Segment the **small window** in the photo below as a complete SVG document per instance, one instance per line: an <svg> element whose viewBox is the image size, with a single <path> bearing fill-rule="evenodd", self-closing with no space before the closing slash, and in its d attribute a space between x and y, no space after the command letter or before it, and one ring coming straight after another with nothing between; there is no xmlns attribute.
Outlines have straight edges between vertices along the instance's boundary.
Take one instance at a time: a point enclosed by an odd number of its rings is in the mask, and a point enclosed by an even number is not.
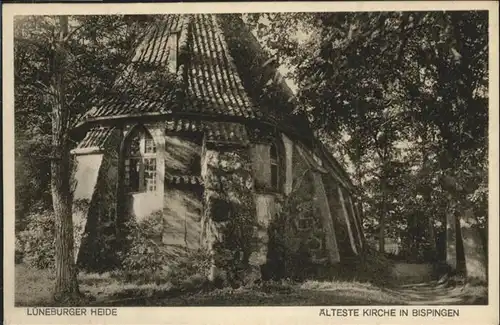
<svg viewBox="0 0 500 325"><path fill-rule="evenodd" d="M156 191L156 159L154 158L145 158L144 161L144 182L143 186L146 190L147 191L152 192Z"/></svg>
<svg viewBox="0 0 500 325"><path fill-rule="evenodd" d="M310 212L305 212L307 213L301 214L299 215L297 221L297 226L298 230L304 231L306 230L310 230L314 228L315 221L313 216L312 216Z"/></svg>
<svg viewBox="0 0 500 325"><path fill-rule="evenodd" d="M301 230L307 230L311 229L313 224L313 220L310 218L300 218L298 221L298 229Z"/></svg>
<svg viewBox="0 0 500 325"><path fill-rule="evenodd" d="M156 191L156 177L157 173L156 168L156 146L152 137L143 127L139 127L134 129L126 141L124 167L124 182L127 192L144 192L142 191L152 192Z"/></svg>

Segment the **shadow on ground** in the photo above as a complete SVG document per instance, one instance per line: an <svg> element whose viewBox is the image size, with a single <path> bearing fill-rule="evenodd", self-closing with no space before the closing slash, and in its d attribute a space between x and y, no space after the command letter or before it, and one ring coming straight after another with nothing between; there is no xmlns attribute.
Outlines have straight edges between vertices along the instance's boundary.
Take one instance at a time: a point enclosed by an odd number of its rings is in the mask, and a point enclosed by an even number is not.
<svg viewBox="0 0 500 325"><path fill-rule="evenodd" d="M487 289L483 286L470 286L466 285L452 286L448 287L444 284L438 284L437 281L429 281L431 282L402 285L394 289L386 289L386 291L394 293L411 305L487 305Z"/></svg>
<svg viewBox="0 0 500 325"><path fill-rule="evenodd" d="M136 297L129 291L128 296L110 300L95 301L95 305L110 306L256 306L303 306L336 305L350 306L359 305L478 305L487 303L486 292L484 288L450 287L439 286L434 282L406 285L388 289L382 289L368 284L358 283L314 282L307 282L302 284L288 285L273 288L257 287L233 289L218 289L205 292L183 292L178 290L159 292L151 292L146 296Z"/></svg>
<svg viewBox="0 0 500 325"><path fill-rule="evenodd" d="M365 282L336 280L330 281L307 281L303 283L281 282L269 282L236 289L227 288L215 289L204 281L191 281L174 286L170 283L160 284L149 283L144 284L125 282L107 274L80 274L79 279L81 291L94 299L84 304L88 306L250 306L330 306L341 305L345 306L364 305L472 305L487 304L487 288L483 286L445 286L433 281L400 285L387 288ZM15 306L54 306L51 296L54 280L54 273L48 270L33 270L17 264L15 287L16 287Z"/></svg>

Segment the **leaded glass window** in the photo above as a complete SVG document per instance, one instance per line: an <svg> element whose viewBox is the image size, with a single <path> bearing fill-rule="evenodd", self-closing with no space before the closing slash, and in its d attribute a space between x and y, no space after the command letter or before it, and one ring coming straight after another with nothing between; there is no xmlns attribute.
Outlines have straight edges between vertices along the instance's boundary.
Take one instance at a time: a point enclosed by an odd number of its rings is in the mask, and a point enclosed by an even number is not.
<svg viewBox="0 0 500 325"><path fill-rule="evenodd" d="M153 139L147 130L142 127L136 127L128 137L126 141L124 167L124 182L127 192L152 192L156 191L156 178L157 174L156 169L156 146Z"/></svg>

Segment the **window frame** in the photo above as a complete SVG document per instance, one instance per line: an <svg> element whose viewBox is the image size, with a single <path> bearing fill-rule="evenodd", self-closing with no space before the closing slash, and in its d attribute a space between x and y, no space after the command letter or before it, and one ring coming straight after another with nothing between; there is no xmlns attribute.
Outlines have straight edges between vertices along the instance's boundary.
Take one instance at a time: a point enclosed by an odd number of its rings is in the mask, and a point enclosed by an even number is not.
<svg viewBox="0 0 500 325"><path fill-rule="evenodd" d="M157 146L150 132L143 126L137 126L132 129L125 139L124 148L124 186L126 194L145 193L156 192L158 188L157 171L157 166L158 162L157 157ZM138 173L138 184L133 186L132 187L130 174L131 174L130 166L133 160L138 161L135 165ZM136 137L138 137L139 145L139 151L132 154L130 154L130 149L134 141L137 141ZM154 166L152 170L147 170L147 166ZM149 182L152 182L151 187Z"/></svg>

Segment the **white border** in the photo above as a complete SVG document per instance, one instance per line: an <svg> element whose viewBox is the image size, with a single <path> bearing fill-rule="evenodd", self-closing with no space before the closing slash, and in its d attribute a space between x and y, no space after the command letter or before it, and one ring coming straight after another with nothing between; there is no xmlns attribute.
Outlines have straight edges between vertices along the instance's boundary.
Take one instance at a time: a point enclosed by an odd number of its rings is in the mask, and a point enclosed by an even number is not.
<svg viewBox="0 0 500 325"><path fill-rule="evenodd" d="M91 324L98 323L121 324L276 324L419 324L431 322L442 324L498 324L498 248L499 244L498 173L499 164L498 155L498 123L499 119L498 102L498 5L496 1L444 2L436 1L388 2L323 2L211 3L185 3L69 4L3 4L3 105L4 225L4 299L5 324ZM14 101L13 86L13 19L14 15L97 14L147 14L192 13L271 12L316 11L409 11L412 10L489 10L490 70L489 96L490 100L489 117L489 157L490 161L489 208L489 306L454 306L460 309L460 318L416 318L412 317L398 318L354 317L347 318L333 317L319 317L319 307L148 307L119 308L117 317L59 317L55 316L35 317L26 315L26 308L14 308L14 189L14 124L13 105ZM424 306L408 307L411 316L411 310L424 308ZM341 306L329 306L337 308Z"/></svg>

